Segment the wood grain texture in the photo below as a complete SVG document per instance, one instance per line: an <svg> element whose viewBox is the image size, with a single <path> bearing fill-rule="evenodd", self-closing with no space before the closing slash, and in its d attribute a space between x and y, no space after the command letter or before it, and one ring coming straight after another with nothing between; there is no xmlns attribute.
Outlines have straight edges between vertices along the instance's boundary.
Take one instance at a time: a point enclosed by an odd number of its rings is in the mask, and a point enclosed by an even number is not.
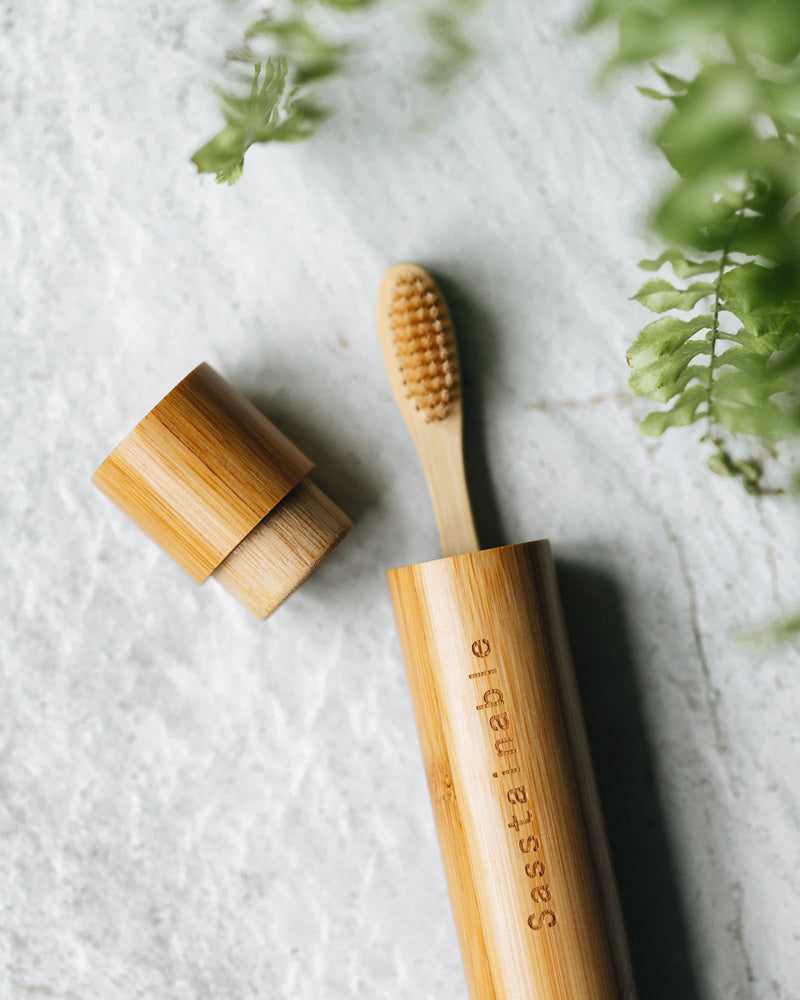
<svg viewBox="0 0 800 1000"><path fill-rule="evenodd" d="M542 541L473 553L390 571L387 575L398 626L457 931L472 1000L631 1000L635 997L622 922L574 684L549 543Z"/></svg>
<svg viewBox="0 0 800 1000"><path fill-rule="evenodd" d="M352 530L352 521L314 484L306 478L286 496L227 557L213 573L213 577L256 616L262 619L270 615L317 567Z"/></svg>
<svg viewBox="0 0 800 1000"><path fill-rule="evenodd" d="M207 364L201 364L159 402L97 469L92 481L200 584L314 466L254 405Z"/></svg>
<svg viewBox="0 0 800 1000"><path fill-rule="evenodd" d="M378 330L388 376L398 405L414 442L428 483L444 555L449 556L474 551L479 547L464 474L460 370L452 322L445 299L431 276L417 264L406 263L393 266L383 276L378 299ZM431 308L444 329L438 351L432 329ZM439 390L441 397L438 405L433 405L436 384L443 381L446 373L449 386ZM402 301L401 316L415 315L413 325L396 319L398 299ZM407 292L412 284L419 287L419 292ZM423 295L431 300L423 303ZM415 294L413 301L406 297Z"/></svg>

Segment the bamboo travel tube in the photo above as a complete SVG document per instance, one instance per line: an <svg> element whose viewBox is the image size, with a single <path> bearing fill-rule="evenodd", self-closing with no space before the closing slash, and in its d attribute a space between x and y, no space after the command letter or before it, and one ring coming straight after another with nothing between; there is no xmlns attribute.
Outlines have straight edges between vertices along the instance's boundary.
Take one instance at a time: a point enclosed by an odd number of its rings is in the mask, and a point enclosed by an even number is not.
<svg viewBox="0 0 800 1000"><path fill-rule="evenodd" d="M314 464L250 402L207 364L200 364L163 398L114 450L94 473L93 481L199 584L211 576L259 618L268 617L316 568L348 534L353 524L307 476Z"/></svg>
<svg viewBox="0 0 800 1000"><path fill-rule="evenodd" d="M625 933L570 655L549 542L539 541L479 551L463 474L458 360L449 312L434 281L416 265L399 265L384 276L377 318L390 381L427 473L446 558L391 570L387 574L467 983L472 1000L632 1000L636 997Z"/></svg>

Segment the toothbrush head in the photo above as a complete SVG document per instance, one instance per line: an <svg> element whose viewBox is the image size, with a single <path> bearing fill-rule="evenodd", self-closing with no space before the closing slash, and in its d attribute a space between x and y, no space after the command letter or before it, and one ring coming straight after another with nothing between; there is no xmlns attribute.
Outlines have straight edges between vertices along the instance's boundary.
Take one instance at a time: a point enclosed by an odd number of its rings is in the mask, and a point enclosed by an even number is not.
<svg viewBox="0 0 800 1000"><path fill-rule="evenodd" d="M403 263L390 268L384 276L381 286L379 323L381 327L385 354L394 353L394 360L404 397L426 423L444 420L452 411L454 403L459 397L459 369L456 343L451 318L444 297L431 276L416 264Z"/></svg>

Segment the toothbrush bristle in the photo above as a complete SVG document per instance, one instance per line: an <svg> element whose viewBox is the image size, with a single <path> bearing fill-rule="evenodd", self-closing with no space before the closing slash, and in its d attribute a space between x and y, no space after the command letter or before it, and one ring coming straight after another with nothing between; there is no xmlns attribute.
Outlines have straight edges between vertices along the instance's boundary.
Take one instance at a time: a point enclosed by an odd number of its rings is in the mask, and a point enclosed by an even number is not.
<svg viewBox="0 0 800 1000"><path fill-rule="evenodd" d="M425 272L410 271L397 277L390 304L390 320L399 367L407 396L424 415L426 422L445 419L459 393L459 374L455 339L448 309L436 285Z"/></svg>

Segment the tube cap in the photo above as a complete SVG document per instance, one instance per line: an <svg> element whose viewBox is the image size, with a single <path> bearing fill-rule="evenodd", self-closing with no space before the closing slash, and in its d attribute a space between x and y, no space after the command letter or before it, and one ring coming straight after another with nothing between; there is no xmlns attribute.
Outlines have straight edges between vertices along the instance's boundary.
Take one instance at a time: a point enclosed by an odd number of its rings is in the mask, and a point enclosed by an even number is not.
<svg viewBox="0 0 800 1000"><path fill-rule="evenodd" d="M293 591L352 529L348 518L307 477L314 464L252 404L206 363L199 365L154 407L109 455L94 474L92 481L199 584L212 574L259 617L265 617Z"/></svg>

